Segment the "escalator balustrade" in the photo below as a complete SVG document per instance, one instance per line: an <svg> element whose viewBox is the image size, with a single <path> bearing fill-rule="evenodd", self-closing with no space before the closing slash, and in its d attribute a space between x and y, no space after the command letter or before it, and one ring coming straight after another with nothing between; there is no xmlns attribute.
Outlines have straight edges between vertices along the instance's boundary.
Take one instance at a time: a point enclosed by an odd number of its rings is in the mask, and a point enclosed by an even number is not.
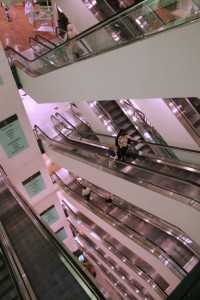
<svg viewBox="0 0 200 300"><path fill-rule="evenodd" d="M130 120L124 113L121 108L115 100L111 100L113 101L99 101L99 104L103 107L106 112L110 117L111 120L117 125L118 129L124 129L128 135L134 138L139 140L141 139L141 135L133 124ZM145 152L150 153L148 152L152 153L153 152L152 149L144 144L138 144L137 147L137 151Z"/></svg>
<svg viewBox="0 0 200 300"><path fill-rule="evenodd" d="M198 98L193 98L190 97L186 98L172 98L173 101L176 106L177 107L178 107L183 115L188 119L190 123L198 134L200 137L200 99Z"/></svg>
<svg viewBox="0 0 200 300"><path fill-rule="evenodd" d="M119 206L114 205L111 207L107 207L103 197L98 194L94 193L90 202L89 206L97 208L101 211L107 214L107 216L112 217L115 221L111 222L116 222L116 226L119 226L119 224L123 224L128 230L128 234L134 236L134 237L138 236L141 241L148 241L154 245L153 247L159 247L153 249L162 249L160 255L164 257L168 257L168 261L173 260L172 265L175 264L184 271L186 275L199 261L199 254L195 254L185 245L185 241L180 242L176 237L174 237L166 232L164 232L154 226L143 219L136 217L131 211L127 212L125 208ZM81 197L82 186L79 181L75 180L66 185L69 191L73 191Z"/></svg>
<svg viewBox="0 0 200 300"><path fill-rule="evenodd" d="M141 273L142 278L150 284L150 286L154 286L155 289L158 289L158 293L160 294L162 298L166 296L165 291L170 285L157 273L155 269L144 260L138 257L134 252L130 250L122 244L107 232L94 223L79 211L76 210L75 213L72 208L67 205L63 199L63 204L67 207L69 214L69 220L72 221L71 216L80 224L80 221L89 232L92 230L102 241L102 244L107 248L108 252L113 252L116 256L120 257L123 262L131 268L133 272L137 273ZM84 237L89 243L93 243L92 242L88 235ZM82 227L81 237L84 236L84 231ZM117 263L112 260L115 267L117 268ZM93 245L96 250L98 245ZM135 283L136 284L139 288L139 283ZM68 187L67 190L72 191ZM74 223L72 224L76 227Z"/></svg>
<svg viewBox="0 0 200 300"><path fill-rule="evenodd" d="M109 50L113 50L120 46L124 46L130 43L143 39L146 35L150 36L183 24L191 22L199 18L199 8L195 6L193 12L189 11L184 17L177 16L166 20L162 19L163 13L157 14L160 8L157 1L150 2L144 1L135 6L126 8L126 9L107 19L79 34L71 40L67 41L54 49L47 52L36 58L34 57L29 57L18 52L9 46L5 49L10 63L11 62L20 68L30 76L34 77L42 75L61 67L66 66L72 63ZM82 53L78 57L73 54L73 44L81 45ZM111 35L106 35L108 42L102 44L102 38L99 39L100 33L107 31ZM171 9L167 11L170 16L177 11L170 8ZM174 1L176 7L180 4L179 1ZM163 3L161 8L163 9ZM164 14L166 16L166 10Z"/></svg>
<svg viewBox="0 0 200 300"><path fill-rule="evenodd" d="M2 252L0 250L0 299L3 300L20 300L20 298L18 294L14 284L12 280L11 276L7 267L5 259Z"/></svg>
<svg viewBox="0 0 200 300"><path fill-rule="evenodd" d="M105 299L104 297L92 281L86 275L77 263L72 258L69 252L57 241L52 233L48 231L45 225L41 223L41 219L33 213L31 209L14 189L11 185L8 186L8 179L5 183L2 177L0 179L1 192L0 203L1 209L0 214L0 218L11 243L35 294L38 300L48 300L87 299L94 296L98 299ZM18 202L18 198L20 202L20 206Z"/></svg>
<svg viewBox="0 0 200 300"><path fill-rule="evenodd" d="M142 156L133 161L131 149L130 150L130 156L126 162L116 161L114 169L109 163L110 160L107 155L107 147L93 142L67 139L61 135L57 135L53 138L49 138L36 124L35 129L41 139L47 141L54 149L60 151L64 154L70 153L70 156L75 155L76 159L84 159L93 163L96 168L100 166L106 168L103 170L112 169L113 174L119 177L123 174L128 180L141 185L143 182L145 187L147 182L149 188L159 193L173 197L177 200L188 204L200 211L200 199L199 197L200 185L199 181L200 175L198 167L189 168L179 161L174 161L173 164L165 163L165 160L155 160L153 161L147 157L143 158ZM135 154L133 151L133 155L135 159ZM184 195L184 198L180 197Z"/></svg>

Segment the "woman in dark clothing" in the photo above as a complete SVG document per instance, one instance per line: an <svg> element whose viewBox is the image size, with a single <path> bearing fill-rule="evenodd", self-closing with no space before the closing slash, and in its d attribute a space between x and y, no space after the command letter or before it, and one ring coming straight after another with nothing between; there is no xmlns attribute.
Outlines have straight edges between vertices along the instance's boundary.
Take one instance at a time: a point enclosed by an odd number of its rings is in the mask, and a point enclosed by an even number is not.
<svg viewBox="0 0 200 300"><path fill-rule="evenodd" d="M128 148L129 141L136 141L140 142L140 140L136 140L136 139L131 137L128 135L127 135L126 131L122 131L119 136L118 139L118 143L120 159L123 160L125 160L125 158Z"/></svg>

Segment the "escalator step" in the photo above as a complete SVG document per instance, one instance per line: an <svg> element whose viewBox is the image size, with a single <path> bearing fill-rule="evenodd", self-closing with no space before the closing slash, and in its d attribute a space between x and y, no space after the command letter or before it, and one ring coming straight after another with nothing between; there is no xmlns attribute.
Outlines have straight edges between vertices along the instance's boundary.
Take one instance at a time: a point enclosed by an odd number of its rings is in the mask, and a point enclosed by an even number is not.
<svg viewBox="0 0 200 300"><path fill-rule="evenodd" d="M0 281L0 298L1 300L3 296L8 294L9 292L14 290L12 281L11 280L10 275L5 282Z"/></svg>
<svg viewBox="0 0 200 300"><path fill-rule="evenodd" d="M5 295L0 294L0 299L3 300L20 300L18 295L17 294L17 293L14 288L12 289L11 289L5 293Z"/></svg>
<svg viewBox="0 0 200 300"><path fill-rule="evenodd" d="M6 281L9 276L9 274L7 269L4 265L4 269L0 272L0 280L1 284L5 279Z"/></svg>

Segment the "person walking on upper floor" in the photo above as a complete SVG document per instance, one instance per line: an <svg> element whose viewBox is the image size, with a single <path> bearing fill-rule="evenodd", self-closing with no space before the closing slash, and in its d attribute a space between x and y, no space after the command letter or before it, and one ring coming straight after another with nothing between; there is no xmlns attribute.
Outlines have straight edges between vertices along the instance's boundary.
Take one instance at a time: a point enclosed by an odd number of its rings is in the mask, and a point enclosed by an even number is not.
<svg viewBox="0 0 200 300"><path fill-rule="evenodd" d="M90 201L91 191L92 190L88 187L84 186L82 190L82 196L88 201Z"/></svg>
<svg viewBox="0 0 200 300"><path fill-rule="evenodd" d="M28 20L30 24L34 24L35 20L35 15L34 8L31 2L27 1L25 4L25 15L29 16L28 17Z"/></svg>
<svg viewBox="0 0 200 300"><path fill-rule="evenodd" d="M11 22L12 21L10 15L9 10L9 6L6 4L2 2L1 5L4 9L5 10L5 14L8 22Z"/></svg>
<svg viewBox="0 0 200 300"><path fill-rule="evenodd" d="M120 158L121 160L125 160L128 148L128 145L130 141L136 141L140 142L140 140L138 140L134 138L133 138L128 135L127 134L125 130L123 130L120 134L118 138L118 142Z"/></svg>

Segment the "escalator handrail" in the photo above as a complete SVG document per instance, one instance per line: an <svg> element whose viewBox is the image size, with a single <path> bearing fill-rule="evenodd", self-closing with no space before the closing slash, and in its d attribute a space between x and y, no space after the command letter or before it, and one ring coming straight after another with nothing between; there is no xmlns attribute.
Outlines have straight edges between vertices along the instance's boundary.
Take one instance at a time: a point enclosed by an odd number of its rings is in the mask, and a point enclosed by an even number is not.
<svg viewBox="0 0 200 300"><path fill-rule="evenodd" d="M189 118L186 117L185 113L183 113L181 109L180 109L176 103L173 98L169 98L170 100L179 112L181 116L185 121L192 129L194 131L198 138L200 137L199 133L193 125L189 119ZM199 113L198 114L199 116Z"/></svg>
<svg viewBox="0 0 200 300"><path fill-rule="evenodd" d="M132 10L132 5L131 8L129 7L128 7L121 12L118 13L113 16L110 17L105 20L104 20L82 32L64 42L60 45L56 46L55 49L51 49L47 52L45 54L41 54L41 56L33 59L29 59L13 48L9 46L5 46L7 47L3 50L7 51L11 50L12 51L21 57L28 62L33 62L41 58L49 52L53 51L58 48L64 45L65 44L69 44L71 41L80 39L86 36L92 32L97 30L105 26L111 22L116 19L117 20L121 17L123 17L125 13L130 11ZM149 2L147 1L149 0L145 0L140 3L133 6L137 8Z"/></svg>
<svg viewBox="0 0 200 300"><path fill-rule="evenodd" d="M179 236L181 232L182 235L183 233L183 231L177 227L171 224L170 225L174 227L175 227L180 230L179 234L178 235L174 233L175 238L179 237L180 242L185 245L183 246L189 249L189 250L193 252L193 254L200 258L200 252L199 252L191 247L189 243L189 246L185 244L185 240L181 240L181 239ZM167 230L161 225L159 227L155 225L153 225L155 224L151 221L147 223L151 224L154 227L156 227L163 232L167 233L168 236ZM56 176L60 182L62 182L70 191L74 191L72 189L67 186L57 174L53 172L52 174ZM113 216L112 216L116 221L121 223L122 224L123 224L135 232L135 230L130 227L122 222L119 221L117 217ZM114 201L116 206L124 208L122 209L126 211L127 211L127 209L123 204L121 205ZM132 215L136 215L141 220L143 220L144 217L140 216L139 214L132 211L131 212ZM91 189L93 193L94 193L103 198L104 198L104 195L101 194L97 191L93 192L95 191ZM84 184L77 180L78 179L74 177L75 181L83 187ZM166 251L162 249L161 247L157 245L157 247L161 248L161 250L166 253ZM145 237L147 241L148 240L154 244L152 241ZM170 234L169 236L174 236ZM156 217L158 220L160 219ZM142 234L141 235L144 237ZM136 233L137 235L137 232Z"/></svg>
<svg viewBox="0 0 200 300"><path fill-rule="evenodd" d="M56 118L58 115L60 117L65 121L75 130L79 133L75 126L70 122L64 118L61 114L57 112L58 113L55 113Z"/></svg>
<svg viewBox="0 0 200 300"><path fill-rule="evenodd" d="M185 238L191 239L190 238L182 229L181 229L177 226L150 213L138 207L131 203L130 203L123 199L115 195L113 202L116 206L120 207L128 212L129 212L138 218L142 219L146 218L148 219L148 223L166 233L169 229L169 225L173 230L172 236L175 236L181 243L185 243L185 239L181 239L180 234L185 235ZM194 242L193 240L192 243L187 245L186 247L191 248L193 253L199 257L200 257L200 251L196 249L194 249L200 246ZM78 175L70 174L74 179L75 180L80 183L80 180L77 179ZM99 192L95 190L95 193L99 195L100 197L104 197L104 195ZM125 203L129 203L127 204L131 206L126 206ZM156 223L154 219L159 222L160 223ZM121 199L123 202L122 204L120 201ZM193 248L194 244L195 243L195 248L194 247ZM53 174L57 175L56 173ZM118 200L115 199L118 198Z"/></svg>
<svg viewBox="0 0 200 300"><path fill-rule="evenodd" d="M199 211L194 205L194 207L190 204L191 203L196 203L200 204L198 200L193 198L190 196L186 196L177 191L173 191L173 195L175 195L174 199L182 203L184 203L190 206ZM143 184L146 186L151 186L154 188L149 188L155 191L156 188L162 191L164 191L164 193L159 193L166 195L167 195L172 192L169 188L161 186L158 185L160 184L153 183L149 183L146 179L142 179ZM66 147L66 143L59 142L49 138L36 124L35 131L37 126L42 135L46 138L47 142L49 145L53 144L62 145L61 147L63 148L71 154L71 151L67 150ZM168 175L164 174L160 174L160 173L155 171L149 170L149 172L160 175L167 178L172 179L172 177ZM141 179L135 178L137 177L132 176L131 178L133 179L136 184L140 184ZM175 180L181 182L185 184L192 184L189 182L185 182L184 180L178 179L175 176ZM108 160L110 159L106 156L99 154L95 154L95 157L99 156L100 157L106 158ZM83 149L78 147L75 148L80 150L79 154L75 153L72 154L79 157L80 153ZM134 165L135 168L146 170L148 171L147 168L146 168L139 166ZM121 164L126 165L124 166L129 166L133 167L133 164L121 162ZM87 150L87 154L89 151L94 157L94 151ZM115 172L121 174L120 172L115 169ZM105 166L103 166L107 169L109 167ZM86 157L83 159L87 161ZM176 197L181 197L181 199L180 199ZM192 201L189 203L190 202L188 200Z"/></svg>
<svg viewBox="0 0 200 300"><path fill-rule="evenodd" d="M78 276L84 283L87 287L97 298L98 299L105 300L105 298L101 292L98 288L95 282L90 278L85 278L85 273L83 269L79 264L73 257L73 256L74 255L69 252L55 235L51 228L47 228L47 226L40 216L36 214L22 194L19 192L6 175L0 165L0 174L4 180L4 181L9 189L11 189L14 196L19 204L24 210L27 215L32 221L36 227L44 237L46 239L51 242L60 254L59 257L63 257Z"/></svg>
<svg viewBox="0 0 200 300"><path fill-rule="evenodd" d="M130 6L119 12L113 16L109 17L108 19L104 20L84 31L74 37L59 45L55 48L50 50L49 52L51 51L55 51L55 49L56 49L63 46L63 44L70 44L71 41L79 40L79 39L83 38L88 35L97 30L104 27L109 24L116 20L118 21L129 13L133 12L135 9L142 8L146 5L148 6L150 1L146 0L134 5ZM13 51L17 54L19 55L19 51L18 53L16 50L9 46L8 45L5 49L5 51ZM44 55L48 54L48 52L41 55L41 56L32 60L29 60L29 59L22 56L22 57L27 60L25 61L32 62L38 59ZM184 24L178 24L175 26L181 26ZM126 45L127 44L133 41L127 41ZM107 49L103 50L101 51L103 52L107 51L105 50ZM144 34L141 33L144 39ZM116 46L112 48L114 48L118 47L116 44ZM152 33L153 36L156 33ZM60 67L62 66L58 66L58 68ZM161 30L157 31L160 32L160 31Z"/></svg>
<svg viewBox="0 0 200 300"><path fill-rule="evenodd" d="M188 273L183 267L179 265L179 263L171 258L165 250L164 250L158 245L153 241L146 237L141 234L137 233L134 229L130 228L131 227L127 225L122 222L116 217L108 215L109 216L105 217L105 213L98 207L92 204L92 207L89 207L94 211L96 215L97 213L109 223L109 222L113 223L113 219L115 220L117 227L118 225L118 230L124 234L124 231L128 237L130 234L130 232L133 233L133 237L136 241L136 243L138 243L137 241L142 244L149 249L152 249L160 255L166 260L167 260L170 265L183 277ZM75 191L70 188L61 180L59 176L56 176L61 184L65 187L63 188L68 190L75 195L81 197ZM142 247L144 246L139 245Z"/></svg>
<svg viewBox="0 0 200 300"><path fill-rule="evenodd" d="M7 261L8 266L10 274L13 279L14 285L24 300L37 300L36 296L26 275L14 249L9 239L1 221L0 222L0 240L2 240L2 246L5 260Z"/></svg>
<svg viewBox="0 0 200 300"><path fill-rule="evenodd" d="M40 39L43 40L48 43L55 47L58 46L50 40L40 35L36 34L35 37L36 40Z"/></svg>
<svg viewBox="0 0 200 300"><path fill-rule="evenodd" d="M62 121L58 120L54 115L51 115L50 117L52 121L55 126L56 130L61 134L63 135L63 133L61 132L59 128L57 128L58 124L55 124L53 120L54 120L54 119L66 129L72 132L76 132L80 139L82 139L82 137L77 129L72 125L74 127L70 128L69 128L66 126L65 125ZM64 120L65 121L71 125L71 123L66 120L59 114L59 116L61 116ZM68 137L64 135L65 138L70 138Z"/></svg>
<svg viewBox="0 0 200 300"><path fill-rule="evenodd" d="M29 37L29 44L32 49L36 52L39 53L38 51L34 49L34 47L31 42L32 40L36 42L43 47L49 49L47 51L51 50L53 49L49 47L41 42L39 42L36 38L32 37Z"/></svg>
<svg viewBox="0 0 200 300"><path fill-rule="evenodd" d="M150 173L157 174L169 179L173 179L181 183L188 184L195 187L200 188L200 184L192 182L189 180L184 180L177 177L153 170L149 169L149 168L137 165L134 165L134 169L135 168L146 171ZM39 126L35 125L34 124L34 128L37 132L38 129L49 141L50 139L50 143L54 142L52 143L64 144L64 143L57 141L54 140L47 135ZM125 165L129 165L129 166L133 167L133 164L125 162L119 162ZM109 157L98 153L96 154L102 157L104 157L107 159L109 159ZM77 146L75 147L81 151L87 151L82 148ZM94 154L94 151L88 149L87 152L92 152L90 153ZM196 199L192 199L194 200L199 203L200 203L200 199L199 201ZM77 141L80 143L81 143L81 141ZM175 192L178 194L180 193ZM88 145L90 145L89 142ZM143 181L145 181L144 179ZM188 196L187 198L189 198Z"/></svg>
<svg viewBox="0 0 200 300"><path fill-rule="evenodd" d="M135 144L135 143L139 144L143 144L147 145L154 146L162 148L165 148L177 150L188 152L199 154L200 154L200 150L195 150L187 148L179 147L177 146L165 145L157 143L153 143L139 140L141 141L139 142L135 141L131 141L131 143ZM54 114L57 115L58 115L67 122L77 131L81 134L81 133L85 134L89 134L97 136L99 135L100 136L112 138L116 138L118 136L113 136L106 134L99 133L92 131L93 132L85 131L79 131L68 121L59 113Z"/></svg>

